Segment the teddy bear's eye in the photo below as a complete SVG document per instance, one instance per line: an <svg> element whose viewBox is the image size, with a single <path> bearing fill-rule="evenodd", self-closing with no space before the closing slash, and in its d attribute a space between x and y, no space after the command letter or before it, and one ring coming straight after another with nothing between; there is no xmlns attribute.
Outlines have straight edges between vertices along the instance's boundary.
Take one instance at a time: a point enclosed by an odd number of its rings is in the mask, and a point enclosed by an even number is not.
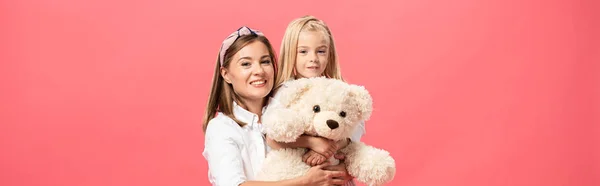
<svg viewBox="0 0 600 186"><path fill-rule="evenodd" d="M320 112L320 106L319 105L315 105L313 108L313 111L316 113Z"/></svg>
<svg viewBox="0 0 600 186"><path fill-rule="evenodd" d="M342 117L345 117L346 116L346 112L342 111L338 114Z"/></svg>

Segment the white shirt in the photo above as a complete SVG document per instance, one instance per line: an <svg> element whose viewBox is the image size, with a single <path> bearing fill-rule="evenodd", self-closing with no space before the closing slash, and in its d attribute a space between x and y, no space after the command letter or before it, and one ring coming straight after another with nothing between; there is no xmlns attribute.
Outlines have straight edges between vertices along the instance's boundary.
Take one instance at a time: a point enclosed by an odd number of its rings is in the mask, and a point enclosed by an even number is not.
<svg viewBox="0 0 600 186"><path fill-rule="evenodd" d="M258 116L242 108L234 102L233 109L233 114L237 119L248 124L241 128L234 120L219 112L216 117L209 121L205 134L205 147L203 154L208 163L209 169L208 175L210 183L214 186L236 186L248 180L254 180L256 175L260 169L266 153L266 145L265 140L261 132L261 126L258 122Z"/></svg>

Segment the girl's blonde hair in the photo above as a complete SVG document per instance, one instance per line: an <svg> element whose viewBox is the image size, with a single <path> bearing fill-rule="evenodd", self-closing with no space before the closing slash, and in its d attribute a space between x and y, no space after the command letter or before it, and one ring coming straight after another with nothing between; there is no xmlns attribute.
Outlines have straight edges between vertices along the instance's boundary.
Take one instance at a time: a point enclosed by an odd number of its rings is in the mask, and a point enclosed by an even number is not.
<svg viewBox="0 0 600 186"><path fill-rule="evenodd" d="M336 51L333 37L329 28L323 21L318 19L313 16L307 15L294 20L288 25L282 40L279 59L280 60L277 66L277 74L276 78L277 80L274 87L277 87L283 83L294 78L294 69L296 61L298 40L299 38L299 34L303 31L317 31L323 33L323 35L327 37L329 41L328 62L324 72L325 76L332 78L343 80L341 75L341 71L338 62L338 57Z"/></svg>
<svg viewBox="0 0 600 186"><path fill-rule="evenodd" d="M239 96L235 93L231 84L225 82L220 72L222 67L227 68L230 64L234 55L244 47L254 42L262 42L267 48L273 65L276 64L275 54L271 44L266 37L258 35L245 35L240 37L225 51L223 65L221 66L220 59L220 55L218 55L212 83L211 93L210 93L203 121L203 130L205 133L209 121L215 117L217 112L221 112L225 115L231 118L239 125L242 127L247 124L239 120L233 115L233 101L239 100ZM265 97L268 98L270 94ZM266 102L268 99L265 99L265 104Z"/></svg>

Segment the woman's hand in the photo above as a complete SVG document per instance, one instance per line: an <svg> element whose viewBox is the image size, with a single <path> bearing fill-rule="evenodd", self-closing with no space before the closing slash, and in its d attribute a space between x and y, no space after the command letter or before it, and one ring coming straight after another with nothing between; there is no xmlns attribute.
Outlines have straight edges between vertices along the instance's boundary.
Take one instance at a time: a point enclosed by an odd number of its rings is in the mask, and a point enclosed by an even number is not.
<svg viewBox="0 0 600 186"><path fill-rule="evenodd" d="M333 169L340 169L335 166L327 167L332 170L325 170L324 168L330 164L327 161L326 163L312 167L311 167L307 173L304 177L305 185L325 186L338 185L342 185L346 183L346 180L339 178L346 178L347 172L335 170Z"/></svg>
<svg viewBox="0 0 600 186"><path fill-rule="evenodd" d="M338 171L345 173L343 175L338 177L334 177L334 179L344 180L344 183L353 179L354 179L348 172L346 168L346 164L342 162L339 163L341 164L330 166L328 166L324 167L325 170Z"/></svg>
<svg viewBox="0 0 600 186"><path fill-rule="evenodd" d="M304 161L307 165L314 166L324 163L327 159L326 157L320 154L315 151L311 150L308 151L308 152L303 155L303 163Z"/></svg>
<svg viewBox="0 0 600 186"><path fill-rule="evenodd" d="M334 155L334 154L338 149L337 144L335 141L331 140L321 137L311 137L310 140L309 144L309 148L322 155L328 158Z"/></svg>

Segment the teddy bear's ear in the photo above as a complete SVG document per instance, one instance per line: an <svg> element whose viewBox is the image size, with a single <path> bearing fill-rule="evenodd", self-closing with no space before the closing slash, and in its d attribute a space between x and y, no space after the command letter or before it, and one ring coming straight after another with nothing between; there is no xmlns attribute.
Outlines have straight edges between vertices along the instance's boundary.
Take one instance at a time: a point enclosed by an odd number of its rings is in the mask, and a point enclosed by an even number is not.
<svg viewBox="0 0 600 186"><path fill-rule="evenodd" d="M371 97L369 92L362 86L355 85L351 85L349 90L349 96L354 99L356 100L355 104L354 106L360 109L360 114L361 120L367 120L370 118L372 111L372 97Z"/></svg>
<svg viewBox="0 0 600 186"><path fill-rule="evenodd" d="M291 109L283 108L279 103L275 103L270 105L265 111L262 118L263 127L262 129L264 134L268 137L276 141L281 142L288 143L296 141L297 138L304 133L304 127L303 123L305 123L299 115Z"/></svg>
<svg viewBox="0 0 600 186"><path fill-rule="evenodd" d="M276 94L281 105L286 108L294 104L302 97L304 93L310 89L311 83L311 82L315 80L311 78L300 78L302 79L292 80L285 83L277 90Z"/></svg>

